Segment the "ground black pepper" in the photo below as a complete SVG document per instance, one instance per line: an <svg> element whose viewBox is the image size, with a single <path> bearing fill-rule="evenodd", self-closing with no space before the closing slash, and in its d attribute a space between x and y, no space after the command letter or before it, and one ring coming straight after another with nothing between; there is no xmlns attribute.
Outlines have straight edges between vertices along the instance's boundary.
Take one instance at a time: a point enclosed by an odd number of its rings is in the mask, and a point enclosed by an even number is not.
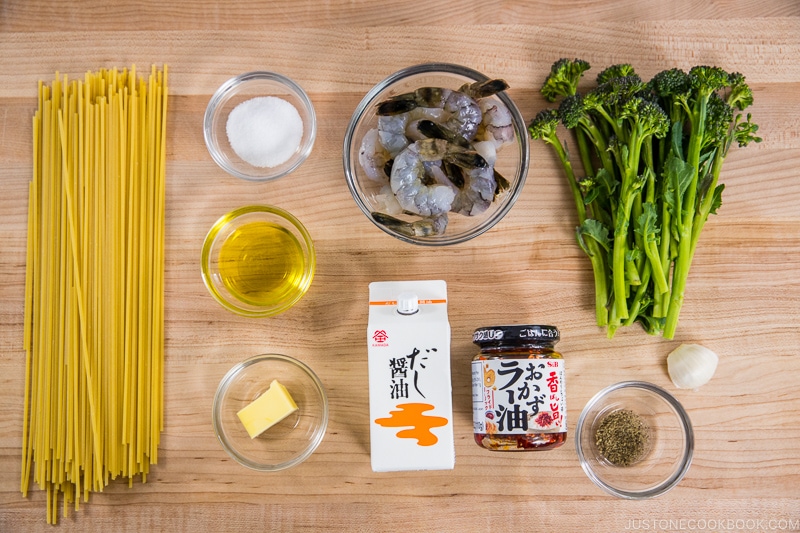
<svg viewBox="0 0 800 533"><path fill-rule="evenodd" d="M650 435L650 429L646 422L637 414L631 410L622 409L613 412L605 416L600 422L595 434L595 442L598 452L611 463L617 466L630 466L642 459L649 449Z"/></svg>

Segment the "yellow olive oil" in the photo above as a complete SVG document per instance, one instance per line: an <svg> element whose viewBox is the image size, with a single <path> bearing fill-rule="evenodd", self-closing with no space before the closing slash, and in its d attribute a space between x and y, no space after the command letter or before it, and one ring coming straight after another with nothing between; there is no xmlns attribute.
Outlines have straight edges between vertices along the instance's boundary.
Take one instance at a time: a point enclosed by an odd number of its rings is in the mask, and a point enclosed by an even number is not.
<svg viewBox="0 0 800 533"><path fill-rule="evenodd" d="M290 231L274 223L261 221L254 221L243 225L231 233L221 246L219 254L219 272L222 282L232 295L243 302L257 306L275 306L292 299L299 293L304 292L304 274L306 262L301 243Z"/></svg>

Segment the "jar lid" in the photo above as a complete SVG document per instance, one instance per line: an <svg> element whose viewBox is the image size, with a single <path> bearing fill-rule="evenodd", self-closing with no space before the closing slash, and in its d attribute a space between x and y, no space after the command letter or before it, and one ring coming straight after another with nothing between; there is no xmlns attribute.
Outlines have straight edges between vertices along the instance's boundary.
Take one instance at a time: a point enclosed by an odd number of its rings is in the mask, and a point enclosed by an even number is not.
<svg viewBox="0 0 800 533"><path fill-rule="evenodd" d="M473 336L473 343L481 347L514 344L518 343L523 344L535 343L538 344L554 344L558 342L560 338L559 330L555 326L543 325L505 325L501 326L482 327L475 330Z"/></svg>

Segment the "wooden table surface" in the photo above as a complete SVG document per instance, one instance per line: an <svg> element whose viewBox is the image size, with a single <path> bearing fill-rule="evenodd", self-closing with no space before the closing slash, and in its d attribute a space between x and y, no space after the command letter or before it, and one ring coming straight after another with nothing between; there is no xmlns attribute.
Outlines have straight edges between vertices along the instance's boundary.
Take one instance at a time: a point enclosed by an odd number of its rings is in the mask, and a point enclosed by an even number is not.
<svg viewBox="0 0 800 533"><path fill-rule="evenodd" d="M800 4L795 0L548 0L392 2L354 0L226 2L3 0L0 4L0 495L0 532L45 531L45 494L37 489L25 500L19 491L24 375L22 332L28 180L32 170L31 125L38 80L50 81L57 70L74 76L104 67L170 65L167 183L165 421L160 460L145 484L115 482L57 525L63 531L561 531L763 531L800 529L800 175ZM346 186L342 166L342 137L354 108L370 87L398 69L428 61L459 63L510 82L510 93L528 120L546 104L537 92L553 60L580 56L599 68L621 62L631 62L646 79L664 68L711 64L745 74L755 93L751 111L765 141L730 153L724 168L725 202L704 230L690 276L678 333L673 341L647 335L637 327L620 330L611 341L594 324L591 267L572 237L574 210L557 160L543 143L533 142L527 183L514 208L493 230L469 242L437 250L405 244L376 229L358 209ZM453 471L372 473L369 458L366 328L369 281L443 278L448 284L456 461ZM548 323L561 328L560 350L566 357L570 438L562 448L542 453L491 453L476 446L472 436L469 362L476 351L470 340L473 328L500 323ZM693 465L679 486L660 498L636 502L614 499L592 484L578 464L573 437L580 409L601 388L621 380L648 380L673 392L689 412L697 436ZM246 470L227 456L216 439L211 424L212 396L228 368L256 353L284 353L305 361L318 373L329 395L330 421L323 443L305 463L278 474ZM308 295L290 311L270 319L242 319L220 307L207 292L200 277L199 250L209 226L228 210L254 202L270 203L288 209L304 222L318 247L318 271ZM310 158L294 173L276 182L256 184L227 176L211 159L203 142L202 117L210 96L228 77L258 69L278 71L294 79L310 94L318 116L318 137ZM710 383L695 392L675 389L666 373L666 354L683 342L701 343L720 354L719 369Z"/></svg>

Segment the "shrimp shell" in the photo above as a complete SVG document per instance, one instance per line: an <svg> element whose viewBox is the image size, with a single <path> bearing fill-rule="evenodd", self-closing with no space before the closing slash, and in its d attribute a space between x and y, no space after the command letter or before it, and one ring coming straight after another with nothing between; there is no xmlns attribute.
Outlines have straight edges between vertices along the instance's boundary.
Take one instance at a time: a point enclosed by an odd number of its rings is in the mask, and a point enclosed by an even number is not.
<svg viewBox="0 0 800 533"><path fill-rule="evenodd" d="M389 177L385 171L386 164L390 160L390 156L387 150L381 144L379 138L379 131L373 128L364 135L359 151L359 162L366 175L373 181L382 182L388 181Z"/></svg>
<svg viewBox="0 0 800 533"><path fill-rule="evenodd" d="M416 142L410 145L395 158L390 179L392 190L403 209L411 213L426 216L433 216L440 215L449 211L456 193L453 187L437 183L426 185L424 181L427 175L424 162Z"/></svg>

